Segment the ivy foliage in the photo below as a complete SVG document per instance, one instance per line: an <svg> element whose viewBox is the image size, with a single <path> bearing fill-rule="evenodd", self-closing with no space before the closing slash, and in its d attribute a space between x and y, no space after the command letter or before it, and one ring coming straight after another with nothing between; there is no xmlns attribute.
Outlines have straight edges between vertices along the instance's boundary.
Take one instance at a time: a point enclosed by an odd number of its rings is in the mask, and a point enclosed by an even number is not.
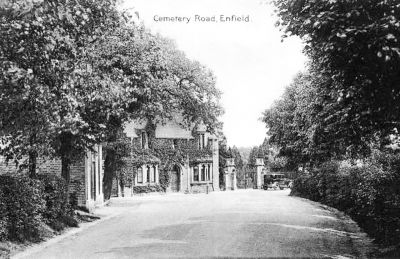
<svg viewBox="0 0 400 259"><path fill-rule="evenodd" d="M145 129L148 134L148 146L149 145L147 149L142 149L140 138L137 138L132 141L129 155L121 158L122 162L122 167L117 170L117 177L122 185L130 187L137 174L137 168L143 165L158 165L159 173L159 185L156 189L161 188L164 192L170 186L170 172L174 166L181 166L185 165L190 166L194 166L200 163L212 162L212 149L211 142L203 149L199 149L196 139L192 139L188 140L184 139L157 139L155 136L155 127L154 123L148 123ZM152 186L150 189L143 187L144 188L135 187L134 192L142 193L154 189ZM125 143L127 144L127 139L125 139Z"/></svg>

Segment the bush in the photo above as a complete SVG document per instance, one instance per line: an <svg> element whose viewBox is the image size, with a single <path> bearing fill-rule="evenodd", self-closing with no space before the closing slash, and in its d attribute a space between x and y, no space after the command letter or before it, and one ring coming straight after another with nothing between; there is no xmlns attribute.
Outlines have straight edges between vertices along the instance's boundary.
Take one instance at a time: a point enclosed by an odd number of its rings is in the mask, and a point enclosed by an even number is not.
<svg viewBox="0 0 400 259"><path fill-rule="evenodd" d="M77 226L77 222L73 218L73 211L72 207L68 201L68 191L67 184L64 179L56 175L39 175L38 177L42 183L44 187L44 191L42 196L45 201L46 209L43 214L44 219L46 224L47 224L55 230L59 231L65 228L65 225L74 227Z"/></svg>
<svg viewBox="0 0 400 259"><path fill-rule="evenodd" d="M7 237L8 233L7 226L8 218L6 212L7 210L5 201L6 201L2 188L0 188L0 241L4 240Z"/></svg>
<svg viewBox="0 0 400 259"><path fill-rule="evenodd" d="M150 193L153 192L164 192L164 189L159 185L149 185L147 186L132 186L132 192L136 194Z"/></svg>
<svg viewBox="0 0 400 259"><path fill-rule="evenodd" d="M171 178L170 172L166 170L161 170L159 176L160 187L161 187L163 192L166 192L167 189L170 184Z"/></svg>
<svg viewBox="0 0 400 259"><path fill-rule="evenodd" d="M384 168L374 163L377 161L372 161L364 166L360 176L362 180L358 185L356 189L355 202L355 207L351 214L363 228L369 233L373 235L377 242L385 245L400 244L400 238L400 179L399 170L392 170L395 168Z"/></svg>
<svg viewBox="0 0 400 259"><path fill-rule="evenodd" d="M68 203L68 198L67 185L65 180L55 175L39 175L38 178L43 183L44 187L43 199L45 200L46 208L43 214L44 220L48 223L53 220L57 219L67 214L71 214L71 209Z"/></svg>
<svg viewBox="0 0 400 259"><path fill-rule="evenodd" d="M396 245L400 243L400 156L386 152L381 152L375 151L371 157L361 166L339 166L339 162L330 162L301 175L296 179L291 194L318 201L343 211L350 215L359 225L379 243L385 245Z"/></svg>
<svg viewBox="0 0 400 259"><path fill-rule="evenodd" d="M2 205L5 209L2 218L6 220L6 232L3 228L3 237L13 240L21 241L26 240L37 241L40 235L39 230L43 218L42 216L45 209L45 203L42 198L43 186L41 182L30 178L22 174L14 175L0 175L0 188L2 191Z"/></svg>

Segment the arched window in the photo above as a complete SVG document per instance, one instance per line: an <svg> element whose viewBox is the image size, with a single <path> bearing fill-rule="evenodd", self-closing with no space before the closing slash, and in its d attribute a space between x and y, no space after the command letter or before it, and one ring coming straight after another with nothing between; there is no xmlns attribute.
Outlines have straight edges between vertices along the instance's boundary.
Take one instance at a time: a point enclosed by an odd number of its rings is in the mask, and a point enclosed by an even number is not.
<svg viewBox="0 0 400 259"><path fill-rule="evenodd" d="M208 165L207 176L207 180L211 180L211 167L209 163Z"/></svg>
<svg viewBox="0 0 400 259"><path fill-rule="evenodd" d="M137 172L137 182L139 183L143 183L143 171L141 167L138 167Z"/></svg>
<svg viewBox="0 0 400 259"><path fill-rule="evenodd" d="M194 181L198 182L199 180L199 170L197 166L195 168L194 166L193 173L193 181Z"/></svg>
<svg viewBox="0 0 400 259"><path fill-rule="evenodd" d="M145 167L147 168L146 177L146 182L148 182L149 184L150 180L150 166Z"/></svg>
<svg viewBox="0 0 400 259"><path fill-rule="evenodd" d="M202 165L201 170L201 181L205 181L206 179L205 180L206 174L206 169L205 165Z"/></svg>

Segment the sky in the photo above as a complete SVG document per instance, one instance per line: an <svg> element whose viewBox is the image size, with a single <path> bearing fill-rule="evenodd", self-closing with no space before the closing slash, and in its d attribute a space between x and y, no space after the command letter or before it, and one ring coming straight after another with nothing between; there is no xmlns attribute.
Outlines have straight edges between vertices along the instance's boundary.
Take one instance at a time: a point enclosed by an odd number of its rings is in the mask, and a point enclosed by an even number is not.
<svg viewBox="0 0 400 259"><path fill-rule="evenodd" d="M264 0L125 0L122 8L133 8L131 12L138 12L140 20L153 32L175 40L179 49L185 52L188 58L198 61L213 71L217 79L216 86L222 93L221 103L226 113L220 119L224 123L223 130L229 146L244 147L259 146L266 136L267 129L264 123L260 121L263 111L270 107L274 100L278 99L283 93L285 86L289 85L296 73L304 70L307 58L302 54L302 45L300 39L293 37L286 38L281 42L282 32L274 25L278 18L273 13L273 7ZM163 17L180 17L181 21L172 21ZM214 16L216 21L206 21ZM228 17L232 20L228 21L220 16ZM236 17L243 18L239 22Z"/></svg>

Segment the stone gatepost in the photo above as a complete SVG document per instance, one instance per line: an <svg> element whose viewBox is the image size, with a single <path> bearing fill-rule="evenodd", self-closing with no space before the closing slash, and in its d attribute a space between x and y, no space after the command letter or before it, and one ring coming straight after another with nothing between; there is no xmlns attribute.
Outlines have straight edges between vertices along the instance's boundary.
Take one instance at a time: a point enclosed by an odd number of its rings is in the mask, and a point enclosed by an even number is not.
<svg viewBox="0 0 400 259"><path fill-rule="evenodd" d="M262 158L257 158L256 161L256 185L257 189L258 189L262 187L262 178L261 180L263 169L264 171L264 159Z"/></svg>
<svg viewBox="0 0 400 259"><path fill-rule="evenodd" d="M220 191L219 182L219 146L218 139L219 138L215 137L210 138L212 142L212 156L213 162L211 171L212 173L212 183L213 191Z"/></svg>
<svg viewBox="0 0 400 259"><path fill-rule="evenodd" d="M236 174L234 158L228 158L227 161L227 163L224 169L225 175L224 173L225 186L225 190L236 190L237 188Z"/></svg>

